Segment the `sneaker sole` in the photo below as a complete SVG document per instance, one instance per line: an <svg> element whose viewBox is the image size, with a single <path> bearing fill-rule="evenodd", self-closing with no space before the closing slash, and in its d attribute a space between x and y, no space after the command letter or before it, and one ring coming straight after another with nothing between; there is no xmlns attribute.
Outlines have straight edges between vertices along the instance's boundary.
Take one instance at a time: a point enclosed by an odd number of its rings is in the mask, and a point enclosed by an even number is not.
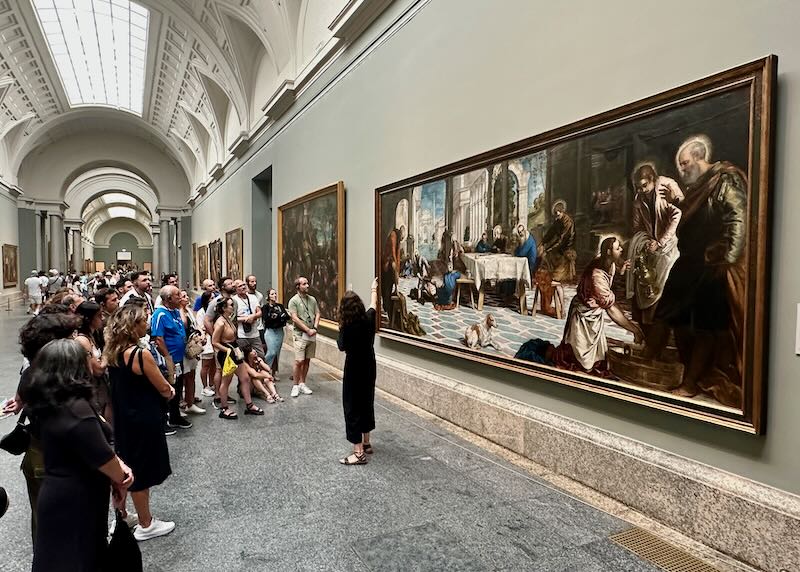
<svg viewBox="0 0 800 572"><path fill-rule="evenodd" d="M175 529L174 525L169 531L144 537L137 537L134 531L134 538L138 541L136 542L141 542L167 535L171 533L175 530Z"/></svg>

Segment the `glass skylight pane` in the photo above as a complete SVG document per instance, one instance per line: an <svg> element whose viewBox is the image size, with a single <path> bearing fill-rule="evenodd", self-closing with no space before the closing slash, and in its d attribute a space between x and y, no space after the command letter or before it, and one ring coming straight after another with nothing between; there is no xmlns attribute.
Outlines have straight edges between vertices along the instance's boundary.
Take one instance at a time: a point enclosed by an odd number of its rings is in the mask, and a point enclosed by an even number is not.
<svg viewBox="0 0 800 572"><path fill-rule="evenodd" d="M115 218L121 217L124 218L135 218L135 213L134 209L129 207L116 206L114 207L108 207L107 211L110 217Z"/></svg>
<svg viewBox="0 0 800 572"><path fill-rule="evenodd" d="M55 63L71 105L108 105L128 110L141 115L143 107L144 83L144 62L146 58L149 10L129 0L32 0Z"/></svg>

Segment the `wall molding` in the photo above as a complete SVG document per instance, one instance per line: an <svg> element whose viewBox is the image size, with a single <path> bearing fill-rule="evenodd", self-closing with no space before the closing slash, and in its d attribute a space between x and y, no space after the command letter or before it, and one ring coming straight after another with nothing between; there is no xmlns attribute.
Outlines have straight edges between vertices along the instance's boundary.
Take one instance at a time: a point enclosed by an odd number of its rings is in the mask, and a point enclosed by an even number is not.
<svg viewBox="0 0 800 572"><path fill-rule="evenodd" d="M800 496L716 468L614 433L515 400L391 358L377 355L378 371L377 387L384 391L520 455L554 472L591 488L703 544L758 569L791 572L800 571ZM317 346L317 358L339 370L343 369L343 356L333 340L320 337Z"/></svg>

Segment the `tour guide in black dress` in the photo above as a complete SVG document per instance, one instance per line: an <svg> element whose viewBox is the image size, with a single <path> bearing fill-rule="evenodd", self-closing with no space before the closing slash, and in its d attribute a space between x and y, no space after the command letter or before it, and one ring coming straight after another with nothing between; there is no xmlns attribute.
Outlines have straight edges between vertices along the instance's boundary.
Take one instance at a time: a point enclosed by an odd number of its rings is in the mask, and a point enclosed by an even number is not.
<svg viewBox="0 0 800 572"><path fill-rule="evenodd" d="M374 343L377 297L377 279L372 283L370 308L366 311L360 297L353 291L347 291L340 302L338 346L340 350L346 352L343 380L343 403L347 440L354 444L353 453L339 460L340 464L349 465L367 464L367 455L373 452L370 442L370 432L375 429L374 400L376 373L376 361L374 351Z"/></svg>
<svg viewBox="0 0 800 572"><path fill-rule="evenodd" d="M113 486L115 506L119 506L134 478L132 472L115 454L110 444L112 437L111 427L92 405L93 387L87 365L86 353L78 343L70 338L50 341L39 351L32 367L31 379L21 396L38 432L45 459L45 478L38 498L36 541L34 545L33 572L94 571L106 569L107 541L107 518L110 492Z"/></svg>

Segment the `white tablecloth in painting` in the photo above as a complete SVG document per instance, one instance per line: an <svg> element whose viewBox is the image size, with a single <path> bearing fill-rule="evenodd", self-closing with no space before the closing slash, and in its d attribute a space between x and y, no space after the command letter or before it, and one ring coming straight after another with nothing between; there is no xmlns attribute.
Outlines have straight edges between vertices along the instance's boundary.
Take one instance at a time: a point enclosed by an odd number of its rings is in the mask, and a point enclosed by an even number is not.
<svg viewBox="0 0 800 572"><path fill-rule="evenodd" d="M474 279L476 288L480 291L483 281L513 280L521 281L527 289L531 287L528 259L524 257L517 257L506 254L474 253L463 253L461 257L466 266L469 277Z"/></svg>

